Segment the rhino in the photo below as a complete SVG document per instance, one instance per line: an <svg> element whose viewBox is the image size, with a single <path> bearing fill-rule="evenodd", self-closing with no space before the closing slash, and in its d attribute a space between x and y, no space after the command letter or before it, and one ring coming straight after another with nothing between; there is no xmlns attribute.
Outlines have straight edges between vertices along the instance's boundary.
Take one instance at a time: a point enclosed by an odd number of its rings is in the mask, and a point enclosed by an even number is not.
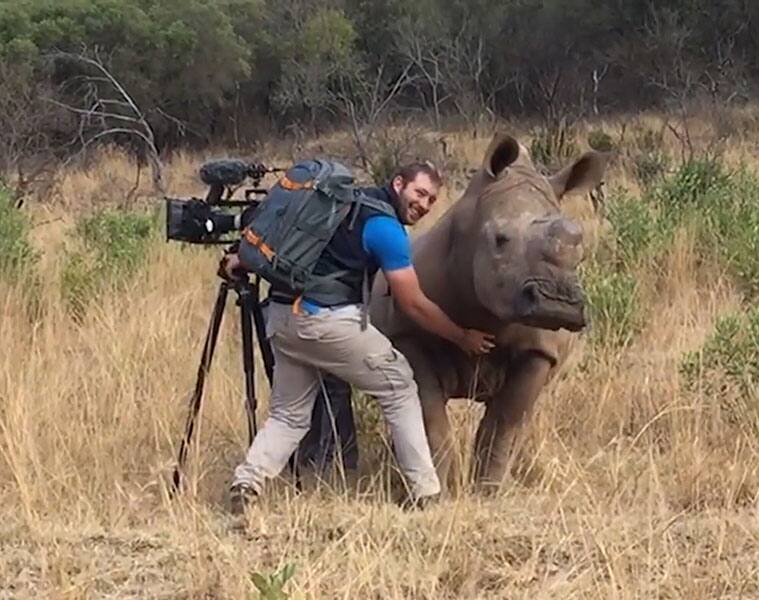
<svg viewBox="0 0 759 600"><path fill-rule="evenodd" d="M418 386L428 440L443 489L448 491L459 475L447 405L450 398L468 398L486 405L475 436L475 482L499 485L507 472L514 430L530 412L542 390L566 359L574 340L587 324L587 308L576 270L583 257L583 227L563 214L561 200L570 192L588 191L600 185L610 156L591 150L549 177L538 173L527 149L508 133L496 132L479 167L461 196L431 228L412 242L413 259L423 291L461 326L492 332L497 346L485 357L468 356L457 347L421 329L396 306L381 271L374 280L370 304L370 319L409 360Z"/></svg>

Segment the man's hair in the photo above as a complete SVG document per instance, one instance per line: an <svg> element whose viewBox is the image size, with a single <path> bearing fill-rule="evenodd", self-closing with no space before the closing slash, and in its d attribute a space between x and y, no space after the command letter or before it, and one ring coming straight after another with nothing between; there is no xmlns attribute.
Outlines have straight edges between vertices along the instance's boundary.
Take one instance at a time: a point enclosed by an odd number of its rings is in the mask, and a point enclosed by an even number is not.
<svg viewBox="0 0 759 600"><path fill-rule="evenodd" d="M396 170L392 178L393 179L399 176L407 183L415 179L419 173L425 173L430 179L430 180L438 186L442 186L443 180L439 171L431 161L427 161L423 162L416 162L405 165Z"/></svg>

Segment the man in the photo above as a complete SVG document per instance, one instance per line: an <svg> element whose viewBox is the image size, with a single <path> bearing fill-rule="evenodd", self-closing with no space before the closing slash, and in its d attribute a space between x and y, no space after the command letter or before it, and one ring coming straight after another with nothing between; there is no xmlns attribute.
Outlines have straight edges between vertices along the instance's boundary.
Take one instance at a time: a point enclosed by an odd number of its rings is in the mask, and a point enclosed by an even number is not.
<svg viewBox="0 0 759 600"><path fill-rule="evenodd" d="M352 403L352 391L350 385L329 373L324 373L324 386L318 391L312 414L310 430L302 440L297 451L298 464L312 469L324 476L335 459L339 460L341 468L346 471L358 469L359 455L358 441Z"/></svg>
<svg viewBox="0 0 759 600"><path fill-rule="evenodd" d="M436 200L442 181L436 169L428 163L415 163L399 170L387 186L362 191L393 206L395 217L363 206L352 228L345 224L340 226L320 258L314 271L323 274L347 270L351 275L342 280L353 292L345 302L329 306L319 305L306 297L293 306L293 295L278 290L272 293L268 310L267 331L274 355L275 365L269 417L253 441L244 460L235 470L230 496L233 512L240 513L262 491L265 480L278 475L309 429L316 394L323 385L322 373L329 373L356 387L378 401L389 427L400 468L411 484L411 503L418 504L440 492L440 486L427 442L417 388L409 363L373 325L362 327L362 283L365 272L373 275L381 268L397 304L413 319L429 331L455 343L468 353L484 354L494 347L493 335L459 327L422 292L411 259L410 242L403 225L413 225L426 215ZM224 268L232 278L236 269L243 267L237 255L230 254Z"/></svg>

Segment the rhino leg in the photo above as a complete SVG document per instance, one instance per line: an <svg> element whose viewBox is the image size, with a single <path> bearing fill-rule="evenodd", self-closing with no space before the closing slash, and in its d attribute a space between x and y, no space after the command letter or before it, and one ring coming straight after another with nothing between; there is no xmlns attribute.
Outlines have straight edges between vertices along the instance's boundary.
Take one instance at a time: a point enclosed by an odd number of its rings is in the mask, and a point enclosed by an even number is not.
<svg viewBox="0 0 759 600"><path fill-rule="evenodd" d="M444 495L448 492L452 483L458 483L459 468L452 429L448 416L446 405L448 399L437 375L433 364L429 359L430 354L410 340L399 340L396 346L406 357L412 368L418 388L428 442Z"/></svg>
<svg viewBox="0 0 759 600"><path fill-rule="evenodd" d="M475 440L475 478L479 483L489 486L500 486L507 471L512 452L514 439L514 429L525 419L547 381L551 365L547 358L538 353L527 353L515 366L503 388L487 402L485 413L480 422Z"/></svg>

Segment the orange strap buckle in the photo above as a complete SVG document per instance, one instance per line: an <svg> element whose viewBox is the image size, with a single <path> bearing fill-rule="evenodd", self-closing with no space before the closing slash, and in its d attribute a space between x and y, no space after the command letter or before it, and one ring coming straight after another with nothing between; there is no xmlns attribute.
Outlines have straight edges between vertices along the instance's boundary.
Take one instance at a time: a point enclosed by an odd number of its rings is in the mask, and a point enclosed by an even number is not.
<svg viewBox="0 0 759 600"><path fill-rule="evenodd" d="M261 237L256 234L247 227L244 231L244 236L247 241L251 244L257 247L264 255L270 262L276 254L273 249L261 239Z"/></svg>
<svg viewBox="0 0 759 600"><path fill-rule="evenodd" d="M313 186L313 180L308 180L302 183L294 182L287 177L288 176L283 176L279 182L281 186L285 189L293 191L301 190L306 189L311 189Z"/></svg>
<svg viewBox="0 0 759 600"><path fill-rule="evenodd" d="M295 299L292 306L292 313L296 315L302 314L301 313L301 306L303 298L302 294L295 298Z"/></svg>

